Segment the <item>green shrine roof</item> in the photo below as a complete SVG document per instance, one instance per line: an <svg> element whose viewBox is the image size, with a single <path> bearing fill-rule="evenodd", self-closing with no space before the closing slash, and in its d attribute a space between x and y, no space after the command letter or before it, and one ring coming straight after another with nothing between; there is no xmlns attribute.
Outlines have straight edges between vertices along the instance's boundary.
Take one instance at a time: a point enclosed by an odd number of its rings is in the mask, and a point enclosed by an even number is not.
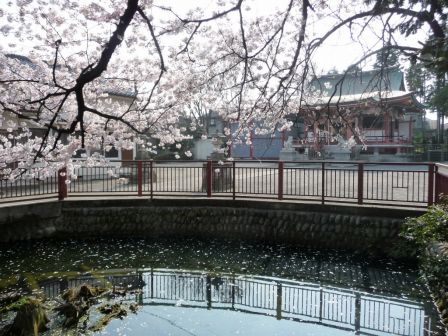
<svg viewBox="0 0 448 336"><path fill-rule="evenodd" d="M397 68L390 68L386 69L376 69L369 71L364 71L358 70L349 72L342 74L330 74L314 78L311 82L311 86L319 94L323 96L338 96L368 94L374 92L378 92L405 91L403 73Z"/></svg>

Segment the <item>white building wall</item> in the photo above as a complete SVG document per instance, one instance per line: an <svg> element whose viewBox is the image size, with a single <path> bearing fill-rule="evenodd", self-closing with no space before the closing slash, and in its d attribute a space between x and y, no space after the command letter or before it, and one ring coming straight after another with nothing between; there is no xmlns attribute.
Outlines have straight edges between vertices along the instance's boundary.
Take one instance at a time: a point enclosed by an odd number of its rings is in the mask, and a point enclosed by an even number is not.
<svg viewBox="0 0 448 336"><path fill-rule="evenodd" d="M408 140L409 138L409 120L410 116L405 116L403 120L400 120L399 125L399 134L402 138L404 140Z"/></svg>
<svg viewBox="0 0 448 336"><path fill-rule="evenodd" d="M212 145L211 139L207 139L203 140L204 139L199 139L195 141L195 142L193 150L193 156L195 160L206 160L209 155L213 152L214 148L213 143Z"/></svg>

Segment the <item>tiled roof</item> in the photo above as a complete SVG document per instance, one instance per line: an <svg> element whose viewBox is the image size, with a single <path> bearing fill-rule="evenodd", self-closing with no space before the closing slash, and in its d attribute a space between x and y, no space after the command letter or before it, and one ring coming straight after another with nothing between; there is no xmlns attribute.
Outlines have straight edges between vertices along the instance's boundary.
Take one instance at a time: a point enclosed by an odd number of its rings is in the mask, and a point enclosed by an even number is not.
<svg viewBox="0 0 448 336"><path fill-rule="evenodd" d="M369 71L353 71L342 74L332 74L326 75L313 79L311 83L312 88L322 95L328 97L333 95L338 96L368 94L372 92L392 91L405 91L404 84L404 77L402 72L397 68L390 68L386 69L377 69Z"/></svg>

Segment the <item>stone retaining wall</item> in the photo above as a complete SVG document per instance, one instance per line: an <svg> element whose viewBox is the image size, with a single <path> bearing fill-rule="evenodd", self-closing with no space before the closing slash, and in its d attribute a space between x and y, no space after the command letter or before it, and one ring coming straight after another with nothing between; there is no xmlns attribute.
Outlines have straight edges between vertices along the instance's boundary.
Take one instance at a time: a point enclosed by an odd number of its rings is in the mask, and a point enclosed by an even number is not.
<svg viewBox="0 0 448 336"><path fill-rule="evenodd" d="M390 254L399 238L398 234L403 219L408 216L419 216L419 211L386 209L276 202L215 200L200 199L196 200L167 200L125 199L121 200L70 200L27 205L19 205L0 208L0 242L49 237L80 237L103 236L187 237L240 239L275 242L282 242L321 248L332 248L353 250L378 254Z"/></svg>

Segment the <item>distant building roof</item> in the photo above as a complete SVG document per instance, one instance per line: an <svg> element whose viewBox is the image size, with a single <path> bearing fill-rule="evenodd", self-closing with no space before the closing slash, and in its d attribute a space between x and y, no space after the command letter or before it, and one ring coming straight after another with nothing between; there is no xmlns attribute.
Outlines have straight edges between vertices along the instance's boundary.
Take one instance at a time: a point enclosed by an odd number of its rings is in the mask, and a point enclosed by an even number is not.
<svg viewBox="0 0 448 336"><path fill-rule="evenodd" d="M376 69L368 71L360 71L362 70L351 71L341 74L330 74L314 78L311 82L311 87L316 91L317 96L310 106L317 106L328 105L335 106L342 105L347 106L371 103L375 105L379 103L385 103L390 106L405 107L407 112L423 112L425 106L419 103L412 92L406 92L405 90L403 73L397 68L388 68L384 69Z"/></svg>
<svg viewBox="0 0 448 336"><path fill-rule="evenodd" d="M330 96L325 96L320 98L315 101L319 104L328 104L329 100L331 104L337 103L341 104L346 103L353 103L370 100L371 101L378 101L376 102L391 100L402 97L406 96L410 96L412 94L401 91L376 91L372 92L354 94L340 95L336 94L331 97L331 102L330 100Z"/></svg>
<svg viewBox="0 0 448 336"><path fill-rule="evenodd" d="M393 91L405 91L403 73L397 68L389 68L387 69L376 69L369 71L362 71L360 70L352 71L342 74L330 74L314 78L311 82L311 87L323 96L331 96L360 95L374 92Z"/></svg>

